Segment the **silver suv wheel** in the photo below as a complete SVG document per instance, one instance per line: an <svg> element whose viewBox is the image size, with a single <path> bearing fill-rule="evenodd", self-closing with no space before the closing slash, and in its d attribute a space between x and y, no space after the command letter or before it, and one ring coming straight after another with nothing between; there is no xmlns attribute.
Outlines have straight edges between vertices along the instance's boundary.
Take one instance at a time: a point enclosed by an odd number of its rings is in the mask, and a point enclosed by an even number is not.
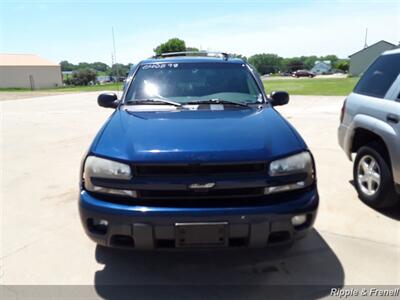
<svg viewBox="0 0 400 300"><path fill-rule="evenodd" d="M373 157L369 155L364 155L359 161L357 168L357 178L360 189L363 193L369 196L372 196L376 194L380 187L381 181L381 173L379 165L377 161Z"/></svg>
<svg viewBox="0 0 400 300"><path fill-rule="evenodd" d="M383 143L376 142L372 142L367 145L363 146L358 149L353 168L353 180L360 199L367 204L375 208L380 208L393 206L400 202L400 198L395 191L394 184L389 155L386 148Z"/></svg>

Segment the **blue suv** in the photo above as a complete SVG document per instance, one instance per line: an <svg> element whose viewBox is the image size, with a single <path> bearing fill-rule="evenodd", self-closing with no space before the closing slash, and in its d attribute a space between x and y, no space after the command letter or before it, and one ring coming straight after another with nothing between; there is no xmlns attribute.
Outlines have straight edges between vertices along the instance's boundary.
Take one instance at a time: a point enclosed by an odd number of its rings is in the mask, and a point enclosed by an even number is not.
<svg viewBox="0 0 400 300"><path fill-rule="evenodd" d="M196 53L173 53L142 61L134 67L128 76L121 100L114 94L100 94L98 104L115 110L96 136L82 164L79 205L81 221L88 236L102 246L144 249L219 247L261 247L278 244L290 245L292 241L305 235L313 226L319 202L313 156L298 133L272 106L287 104L290 96L285 92L274 92L267 96L260 78L254 68L241 59L232 58L225 54Z"/></svg>

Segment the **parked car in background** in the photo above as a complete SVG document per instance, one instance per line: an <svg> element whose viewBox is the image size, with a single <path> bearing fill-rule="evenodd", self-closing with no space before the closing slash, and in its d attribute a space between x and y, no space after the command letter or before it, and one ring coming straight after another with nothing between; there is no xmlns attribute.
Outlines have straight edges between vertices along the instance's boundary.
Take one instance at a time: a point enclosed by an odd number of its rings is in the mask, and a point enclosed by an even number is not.
<svg viewBox="0 0 400 300"><path fill-rule="evenodd" d="M392 206L399 202L400 184L400 67L400 49L383 53L365 72L352 92L344 102L341 117L341 121L338 131L339 144L344 150L349 158L352 159L352 154L356 153L353 171L354 184L361 200L373 207L385 207Z"/></svg>
<svg viewBox="0 0 400 300"><path fill-rule="evenodd" d="M280 75L281 76L285 77L292 76L292 73L290 72L281 72Z"/></svg>
<svg viewBox="0 0 400 300"><path fill-rule="evenodd" d="M112 82L112 80L111 76L105 75L101 75L103 76L98 76L96 77L96 81L100 84L104 84Z"/></svg>
<svg viewBox="0 0 400 300"><path fill-rule="evenodd" d="M316 76L313 72L306 70L300 70L293 72L292 76L297 78L302 77L307 77L312 78Z"/></svg>
<svg viewBox="0 0 400 300"><path fill-rule="evenodd" d="M319 200L313 156L300 135L273 107L289 103L289 95L285 92L273 92L267 97L260 76L243 59L231 58L226 54L197 57L174 53L140 62L128 76L121 100L114 94L100 94L98 104L115 110L96 136L82 163L79 204L82 224L88 236L97 243L105 246L139 249L192 248L207 247L260 247L288 244L310 232L317 214Z"/></svg>

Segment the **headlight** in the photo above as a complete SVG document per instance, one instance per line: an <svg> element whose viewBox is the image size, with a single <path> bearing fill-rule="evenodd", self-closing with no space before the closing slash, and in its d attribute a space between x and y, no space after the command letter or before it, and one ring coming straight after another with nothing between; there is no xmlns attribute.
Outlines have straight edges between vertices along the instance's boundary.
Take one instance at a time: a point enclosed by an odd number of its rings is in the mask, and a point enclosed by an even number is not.
<svg viewBox="0 0 400 300"><path fill-rule="evenodd" d="M86 190L95 192L106 193L114 194L119 195L136 197L136 191L131 190L127 190L117 189L99 186L94 185L92 181L92 177L114 179L128 180L132 178L132 175L130 166L126 164L102 158L94 156L88 156L85 161L83 177L84 179L84 186Z"/></svg>
<svg viewBox="0 0 400 300"><path fill-rule="evenodd" d="M293 190L300 189L304 188L310 185L314 182L314 176L313 161L310 152L303 152L282 159L276 160L270 163L269 170L269 175L272 177L289 175L300 174L306 174L304 180L278 185L269 186L264 189L264 194L269 194Z"/></svg>
<svg viewBox="0 0 400 300"><path fill-rule="evenodd" d="M281 159L270 162L269 173L270 176L282 176L299 173L313 173L313 167L312 160L311 156L309 152L304 152Z"/></svg>

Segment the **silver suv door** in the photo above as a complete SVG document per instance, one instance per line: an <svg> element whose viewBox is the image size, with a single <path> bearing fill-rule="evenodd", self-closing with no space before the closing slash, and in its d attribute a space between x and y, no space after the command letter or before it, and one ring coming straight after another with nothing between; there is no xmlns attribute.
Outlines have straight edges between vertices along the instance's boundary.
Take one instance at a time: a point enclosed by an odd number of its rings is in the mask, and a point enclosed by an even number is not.
<svg viewBox="0 0 400 300"><path fill-rule="evenodd" d="M380 56L368 69L360 80L354 90L356 101L358 107L355 110L357 114L362 114L372 117L371 129L383 138L387 145L391 160L394 178L396 183L400 183L400 89L400 53L394 54L385 54Z"/></svg>

